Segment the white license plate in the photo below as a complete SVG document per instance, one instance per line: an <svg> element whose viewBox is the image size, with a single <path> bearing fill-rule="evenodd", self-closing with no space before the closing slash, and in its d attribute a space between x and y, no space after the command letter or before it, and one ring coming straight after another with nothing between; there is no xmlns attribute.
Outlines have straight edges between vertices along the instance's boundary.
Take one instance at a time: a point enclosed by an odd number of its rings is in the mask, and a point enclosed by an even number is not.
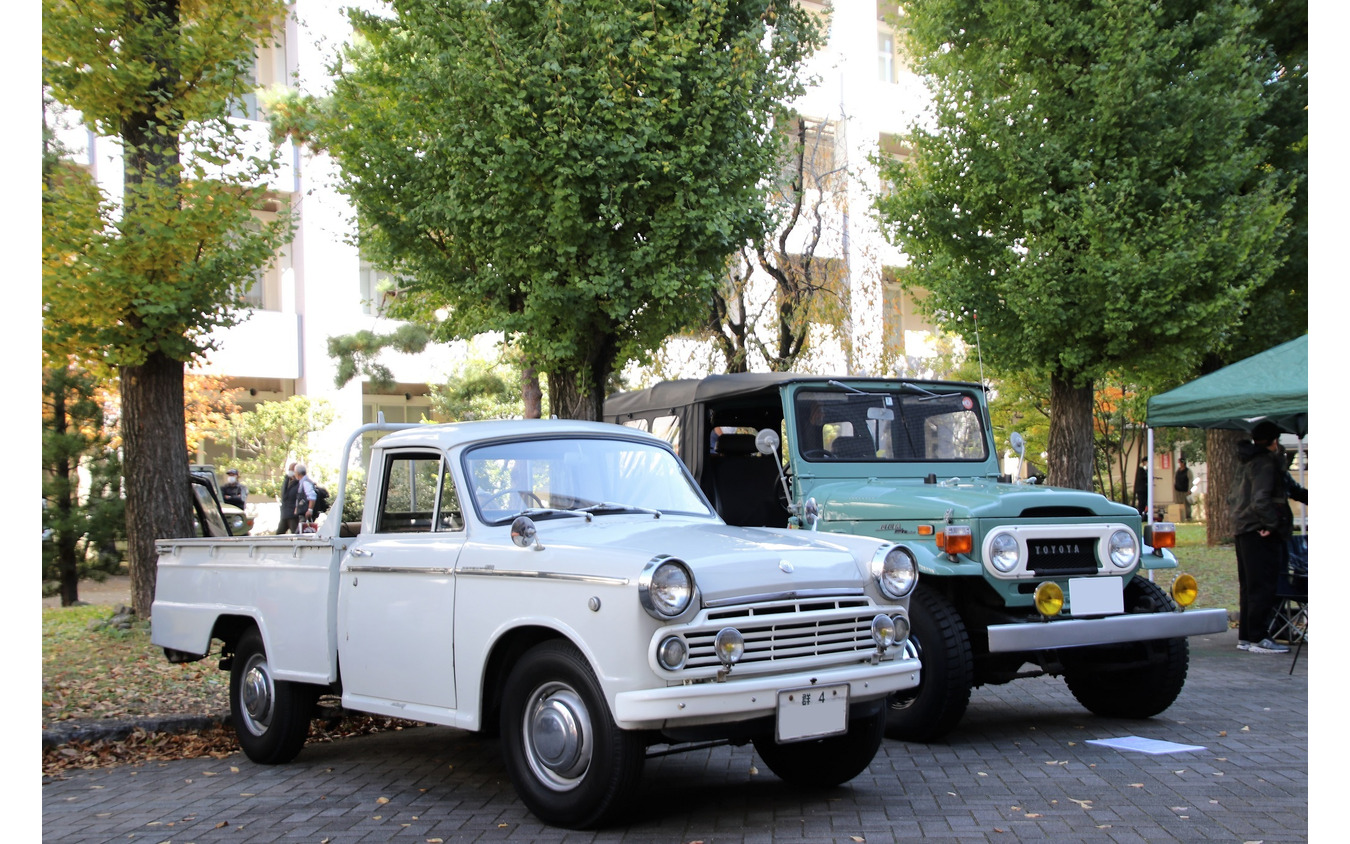
<svg viewBox="0 0 1350 844"><path fill-rule="evenodd" d="M847 684L818 686L779 691L777 703L777 742L784 743L846 733L848 727L847 723L849 688Z"/></svg>
<svg viewBox="0 0 1350 844"><path fill-rule="evenodd" d="M1088 577L1069 579L1069 612L1074 616L1104 615L1123 614L1123 579L1119 577Z"/></svg>

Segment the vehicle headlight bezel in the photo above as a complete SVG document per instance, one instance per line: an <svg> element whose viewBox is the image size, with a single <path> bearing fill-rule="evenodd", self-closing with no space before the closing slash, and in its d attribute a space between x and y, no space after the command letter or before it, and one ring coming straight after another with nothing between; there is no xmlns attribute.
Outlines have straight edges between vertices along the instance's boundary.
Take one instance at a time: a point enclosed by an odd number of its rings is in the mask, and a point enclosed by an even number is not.
<svg viewBox="0 0 1350 844"><path fill-rule="evenodd" d="M918 568L916 556L907 548L901 545L892 544L878 549L874 554L871 567L873 579L884 596L891 599L903 599L912 593L918 581Z"/></svg>
<svg viewBox="0 0 1350 844"><path fill-rule="evenodd" d="M998 531L989 540L989 562L998 571L1006 574L1015 570L1022 562L1022 545L1018 538L1010 531Z"/></svg>
<svg viewBox="0 0 1350 844"><path fill-rule="evenodd" d="M691 568L683 561L674 557L662 555L654 558L647 563L638 580L638 596L644 611L657 620L665 622L679 617L697 604L697 587Z"/></svg>
<svg viewBox="0 0 1350 844"><path fill-rule="evenodd" d="M1140 558L1141 549L1139 541L1132 531L1122 528L1112 532L1107 541L1108 558L1114 567L1123 570L1127 570L1133 567Z"/></svg>

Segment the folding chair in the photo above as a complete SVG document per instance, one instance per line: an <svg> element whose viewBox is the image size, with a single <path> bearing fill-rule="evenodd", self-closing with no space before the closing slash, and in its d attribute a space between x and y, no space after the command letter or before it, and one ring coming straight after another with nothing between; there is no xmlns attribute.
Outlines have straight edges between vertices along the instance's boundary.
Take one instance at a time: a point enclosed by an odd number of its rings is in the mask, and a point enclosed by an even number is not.
<svg viewBox="0 0 1350 844"><path fill-rule="evenodd" d="M1278 603L1271 627L1271 638L1297 645L1290 672L1296 664L1302 648L1308 638L1309 613L1308 606L1308 565L1306 536L1296 535L1289 542L1288 569L1281 575L1276 592Z"/></svg>

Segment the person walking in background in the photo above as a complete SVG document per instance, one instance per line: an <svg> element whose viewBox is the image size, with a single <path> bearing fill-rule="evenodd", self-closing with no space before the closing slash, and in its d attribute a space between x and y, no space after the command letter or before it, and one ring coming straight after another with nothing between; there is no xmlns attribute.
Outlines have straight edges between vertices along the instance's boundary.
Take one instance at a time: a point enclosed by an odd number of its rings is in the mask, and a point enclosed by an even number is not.
<svg viewBox="0 0 1350 844"><path fill-rule="evenodd" d="M226 471L226 483L220 487L224 503L233 505L242 509L246 507L248 492L246 485L242 484L239 479L239 474L236 469L232 468Z"/></svg>
<svg viewBox="0 0 1350 844"><path fill-rule="evenodd" d="M276 531L278 535L289 532L293 533L298 532L298 520L295 515L296 493L299 486L294 474L296 462L292 461L288 466L283 481L280 505L280 517Z"/></svg>
<svg viewBox="0 0 1350 844"><path fill-rule="evenodd" d="M1278 604L1277 591L1280 576L1287 567L1287 542L1292 533L1293 517L1288 498L1307 504L1307 491L1291 478L1278 439L1280 429L1273 423L1264 420L1252 430L1251 441L1238 444L1239 463L1229 500L1233 524L1239 574L1239 649L1254 653L1287 653L1290 649L1270 638L1270 625Z"/></svg>
<svg viewBox="0 0 1350 844"><path fill-rule="evenodd" d="M1183 520L1188 522L1192 520L1192 512L1190 500L1190 491L1192 482L1190 473L1184 458L1179 458L1178 465L1174 479L1174 491L1183 510Z"/></svg>
<svg viewBox="0 0 1350 844"><path fill-rule="evenodd" d="M296 483L294 513L295 532L302 532L298 522L313 522L315 514L314 510L317 497L317 491L313 482L308 476L307 467L301 463L295 463L294 468L294 474Z"/></svg>
<svg viewBox="0 0 1350 844"><path fill-rule="evenodd" d="M1134 496L1135 508L1143 517L1147 519L1147 512L1149 493L1149 485L1146 458L1141 456L1136 470L1133 491Z"/></svg>

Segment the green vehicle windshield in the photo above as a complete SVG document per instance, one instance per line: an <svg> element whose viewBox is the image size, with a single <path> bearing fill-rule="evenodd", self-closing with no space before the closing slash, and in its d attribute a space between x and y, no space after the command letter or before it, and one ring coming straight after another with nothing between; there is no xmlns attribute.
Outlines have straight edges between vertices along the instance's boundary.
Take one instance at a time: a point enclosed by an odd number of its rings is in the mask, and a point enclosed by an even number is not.
<svg viewBox="0 0 1350 844"><path fill-rule="evenodd" d="M967 392L932 393L917 387L877 388L869 386L867 390L801 390L795 395L794 409L798 447L802 457L809 461L932 462L982 462L988 458L988 442L978 400Z"/></svg>

